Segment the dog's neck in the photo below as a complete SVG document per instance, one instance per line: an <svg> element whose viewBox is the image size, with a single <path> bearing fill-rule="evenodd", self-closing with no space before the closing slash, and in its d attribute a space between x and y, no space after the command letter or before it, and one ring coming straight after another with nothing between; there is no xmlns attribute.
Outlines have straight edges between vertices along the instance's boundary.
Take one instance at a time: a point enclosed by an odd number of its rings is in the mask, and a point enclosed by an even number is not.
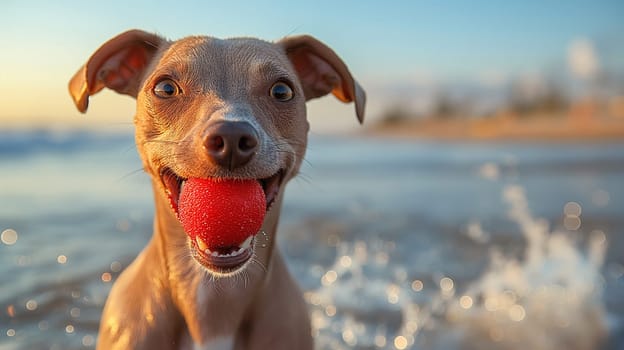
<svg viewBox="0 0 624 350"><path fill-rule="evenodd" d="M187 237L158 184L153 184L155 200L155 214L153 244L156 244L160 259L163 283L168 283L172 301L184 318L191 337L197 345L219 338L235 336L253 312L251 308L271 274L271 263L273 259L275 234L281 206L282 194L277 199L268 213L261 232L255 238L255 255L249 265L238 274L231 276L215 276L199 265L189 254Z"/></svg>

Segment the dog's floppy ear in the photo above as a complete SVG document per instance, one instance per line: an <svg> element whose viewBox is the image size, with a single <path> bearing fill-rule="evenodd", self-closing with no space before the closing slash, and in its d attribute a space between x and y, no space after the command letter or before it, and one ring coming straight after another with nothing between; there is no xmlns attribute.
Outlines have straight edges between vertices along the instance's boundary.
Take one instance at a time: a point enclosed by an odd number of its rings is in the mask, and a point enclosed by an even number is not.
<svg viewBox="0 0 624 350"><path fill-rule="evenodd" d="M358 83L354 80L345 64L333 50L313 37L306 35L283 38L277 43L285 49L286 54L296 70L303 87L304 93L307 100L323 96L331 92L335 97L344 102L354 102L358 120L361 124L364 119L364 113L366 98L365 92Z"/></svg>
<svg viewBox="0 0 624 350"><path fill-rule="evenodd" d="M94 94L107 87L119 93L136 97L143 72L164 40L156 35L138 30L130 30L111 39L102 45L77 72L69 82L69 91L78 110L83 113L87 110L89 96Z"/></svg>

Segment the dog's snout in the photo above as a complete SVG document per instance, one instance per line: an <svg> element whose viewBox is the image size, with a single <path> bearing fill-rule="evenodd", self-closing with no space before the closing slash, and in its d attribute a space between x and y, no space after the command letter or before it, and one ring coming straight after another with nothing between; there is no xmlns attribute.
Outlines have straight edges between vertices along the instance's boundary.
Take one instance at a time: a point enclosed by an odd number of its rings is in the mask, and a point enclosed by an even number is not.
<svg viewBox="0 0 624 350"><path fill-rule="evenodd" d="M248 122L239 122L226 121L215 123L208 127L204 135L203 144L208 156L213 163L222 167L232 170L240 167L248 163L256 153L259 146L258 136L254 128Z"/></svg>

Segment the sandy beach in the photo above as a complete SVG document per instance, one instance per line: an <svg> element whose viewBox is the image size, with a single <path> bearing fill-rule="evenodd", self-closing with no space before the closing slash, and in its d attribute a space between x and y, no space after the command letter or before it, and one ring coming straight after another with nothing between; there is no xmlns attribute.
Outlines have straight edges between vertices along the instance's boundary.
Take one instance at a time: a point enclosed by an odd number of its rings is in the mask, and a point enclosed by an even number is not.
<svg viewBox="0 0 624 350"><path fill-rule="evenodd" d="M601 117L591 118L574 118L563 116L533 116L522 118L507 116L499 116L491 118L429 118L417 120L408 120L391 123L380 123L372 126L365 131L366 135L373 136L393 137L421 139L471 141L533 141L554 142L577 141L607 142L624 140L624 118Z"/></svg>

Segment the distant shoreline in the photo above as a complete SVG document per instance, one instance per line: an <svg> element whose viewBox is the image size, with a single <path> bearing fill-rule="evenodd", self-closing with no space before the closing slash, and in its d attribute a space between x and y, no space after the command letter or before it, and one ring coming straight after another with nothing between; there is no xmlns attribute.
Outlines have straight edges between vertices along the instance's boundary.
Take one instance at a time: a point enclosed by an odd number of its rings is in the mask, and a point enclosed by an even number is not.
<svg viewBox="0 0 624 350"><path fill-rule="evenodd" d="M406 120L398 122L388 123L381 122L368 128L363 132L364 136L397 138L404 139L418 139L448 141L482 141L545 142L571 142L575 141L594 142L611 142L624 141L624 119L605 118L597 119L576 119L554 116L552 117L536 117L518 118L502 117L479 119L458 118L440 119L431 118L419 120Z"/></svg>
<svg viewBox="0 0 624 350"><path fill-rule="evenodd" d="M323 133L312 131L310 137L365 137L407 140L423 140L447 142L510 142L527 143L531 142L550 143L582 142L597 143L624 143L624 119L607 118L584 120L578 120L562 117L538 117L516 118L495 117L475 119L465 118L441 118L411 119L388 123L383 121L373 124L364 123L364 128L347 131ZM85 137L134 137L134 128L129 126L104 128L65 126L53 126L24 127L6 126L0 127L0 140L7 142L24 137L48 136L57 141L62 140L69 136L81 134Z"/></svg>

